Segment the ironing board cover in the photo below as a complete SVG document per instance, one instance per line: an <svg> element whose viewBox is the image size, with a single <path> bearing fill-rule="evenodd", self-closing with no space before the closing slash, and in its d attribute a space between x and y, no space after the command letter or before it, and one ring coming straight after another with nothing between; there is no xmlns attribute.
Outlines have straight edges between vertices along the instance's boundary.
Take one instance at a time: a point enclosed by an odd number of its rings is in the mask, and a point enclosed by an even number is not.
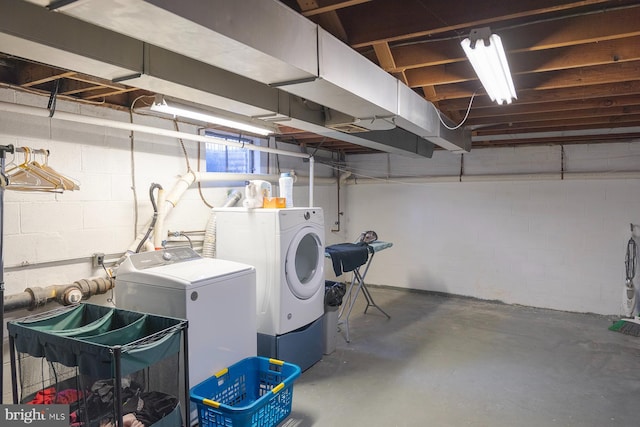
<svg viewBox="0 0 640 427"><path fill-rule="evenodd" d="M374 253L378 252L391 247L393 246L393 243L389 242L380 241L377 241L369 243L370 251Z"/></svg>
<svg viewBox="0 0 640 427"><path fill-rule="evenodd" d="M393 246L391 242L375 241L367 244L363 243L343 243L327 246L325 249L325 256L331 258L336 276L340 276L344 272L349 272L359 267L368 261L370 253L378 252Z"/></svg>

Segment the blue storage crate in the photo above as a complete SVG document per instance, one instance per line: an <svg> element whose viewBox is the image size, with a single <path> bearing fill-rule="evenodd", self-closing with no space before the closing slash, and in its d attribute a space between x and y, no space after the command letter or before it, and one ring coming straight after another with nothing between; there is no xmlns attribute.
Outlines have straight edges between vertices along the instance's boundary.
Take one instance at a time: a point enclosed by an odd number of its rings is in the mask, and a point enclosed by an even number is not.
<svg viewBox="0 0 640 427"><path fill-rule="evenodd" d="M301 369L296 365L278 360L261 357L249 357L223 370L192 388L190 392L190 400L198 405L199 427L274 427L291 413L294 381L301 373Z"/></svg>

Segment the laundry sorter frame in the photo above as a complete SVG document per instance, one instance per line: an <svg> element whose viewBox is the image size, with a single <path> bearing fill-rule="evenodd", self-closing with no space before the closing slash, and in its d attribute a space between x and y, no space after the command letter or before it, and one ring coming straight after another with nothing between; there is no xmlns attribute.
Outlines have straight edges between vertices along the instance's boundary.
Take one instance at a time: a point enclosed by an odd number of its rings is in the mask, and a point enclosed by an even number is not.
<svg viewBox="0 0 640 427"><path fill-rule="evenodd" d="M179 319L85 303L81 303L10 321L6 324L9 334L13 404L20 404L18 389L18 363L17 352L37 359L41 358L77 370L78 376L85 375L92 378L113 380L113 414L118 426L123 426L122 394L122 377L142 370L182 352L179 362L183 364L184 380L183 396L177 396L179 402L185 402L183 422L185 426L189 426L188 337L188 321Z"/></svg>

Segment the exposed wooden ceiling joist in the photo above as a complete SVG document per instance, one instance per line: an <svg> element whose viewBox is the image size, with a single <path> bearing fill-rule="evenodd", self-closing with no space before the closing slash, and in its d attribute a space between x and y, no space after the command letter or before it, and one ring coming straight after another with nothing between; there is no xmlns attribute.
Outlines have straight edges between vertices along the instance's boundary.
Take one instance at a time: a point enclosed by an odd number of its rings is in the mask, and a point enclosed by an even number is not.
<svg viewBox="0 0 640 427"><path fill-rule="evenodd" d="M578 141L601 142L640 138L640 134L620 128L637 129L640 121L640 3L636 0L522 0L513 2L464 0L449 3L438 0L280 0L285 4L313 21L436 105L442 113L458 124L465 117L472 95L476 91L466 123L477 139L474 147L515 144L554 144ZM38 64L23 62L16 58L0 55L0 83L48 94L56 81L60 81L59 96L85 102L100 101L117 108L129 108L132 99L144 92L132 87ZM487 99L459 44L471 29L488 25L503 38L519 98L510 105L499 106ZM302 131L281 127L280 139L314 149L319 146L342 153L361 153L373 150ZM554 137L509 139L509 135L540 131L554 133ZM580 131L578 136L561 136L568 131ZM481 138L494 137L495 141L488 142ZM608 134L605 129L617 130Z"/></svg>

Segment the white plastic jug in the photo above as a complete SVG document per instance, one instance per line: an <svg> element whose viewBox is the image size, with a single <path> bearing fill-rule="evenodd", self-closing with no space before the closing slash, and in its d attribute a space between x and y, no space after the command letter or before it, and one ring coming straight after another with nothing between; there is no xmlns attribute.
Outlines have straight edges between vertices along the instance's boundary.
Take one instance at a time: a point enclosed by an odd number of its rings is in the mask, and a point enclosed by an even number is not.
<svg viewBox="0 0 640 427"><path fill-rule="evenodd" d="M285 173L281 173L279 180L279 191L280 197L285 198L286 202L286 208L291 208L294 206L293 199L293 182L294 180L291 174L287 172L283 172Z"/></svg>
<svg viewBox="0 0 640 427"><path fill-rule="evenodd" d="M261 208L263 205L263 201L264 197L271 197L271 185L269 182L262 180L250 180L245 183L245 198L243 202L243 206L249 208Z"/></svg>

